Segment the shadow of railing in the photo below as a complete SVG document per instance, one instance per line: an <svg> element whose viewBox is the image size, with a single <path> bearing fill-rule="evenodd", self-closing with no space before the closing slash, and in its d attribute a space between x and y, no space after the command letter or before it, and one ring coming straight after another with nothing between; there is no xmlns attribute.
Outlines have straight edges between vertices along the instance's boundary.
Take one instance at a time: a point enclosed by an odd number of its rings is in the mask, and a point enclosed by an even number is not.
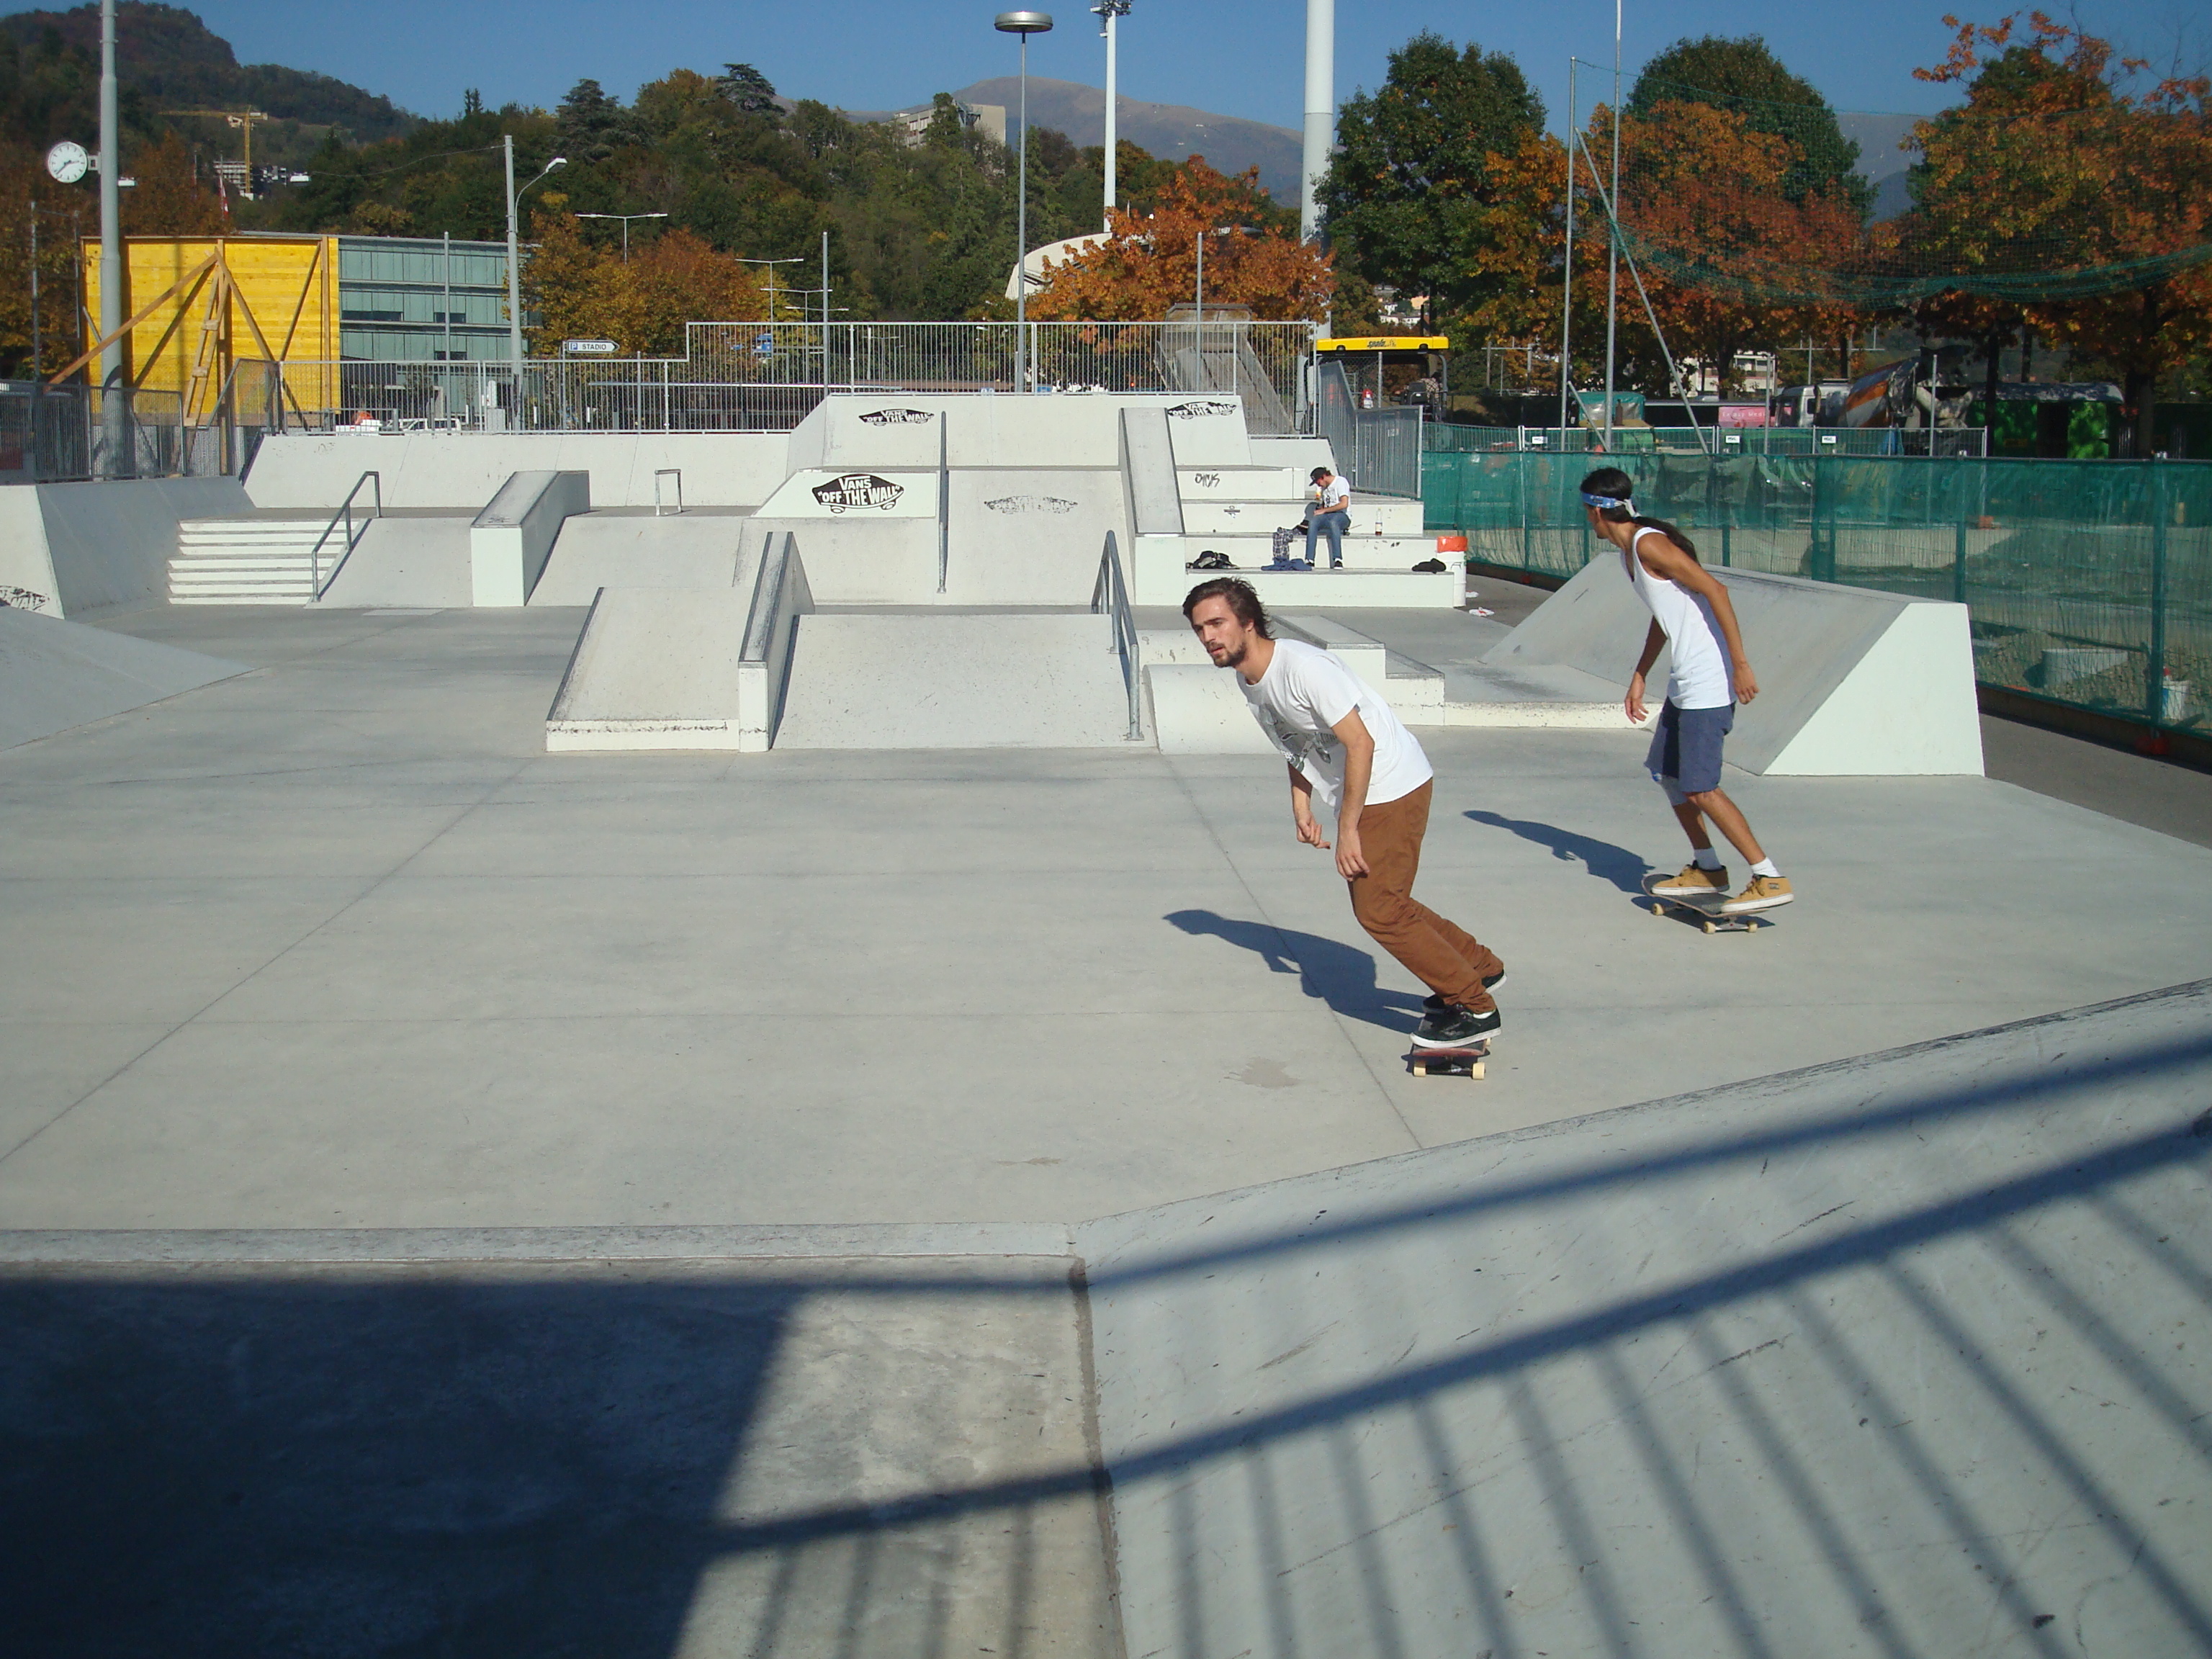
<svg viewBox="0 0 2212 1659"><path fill-rule="evenodd" d="M9 1330L5 1511L25 1549L0 1570L19 1630L111 1633L79 1650L248 1651L376 1609L377 1627L612 1655L1114 1652L1100 1498L1109 1476L1130 1653L1881 1653L1940 1659L1977 1643L2037 1652L2210 1650L2212 1378L2201 1357L2212 1294L2204 1202L2212 1157L2212 1037L2183 1024L2120 1034L2074 1018L1999 1053L1955 1039L1709 1095L1079 1228L1085 1297L1049 1272L968 1264L605 1264L583 1285L530 1269L327 1286L255 1270L225 1285L143 1269L16 1268L0 1285ZM1042 1412L1090 1365L1098 1376L1097 1449L1069 1455L1066 1428L969 1443L912 1400L961 1407L959 1434ZM293 1507L246 1540L266 1471ZM260 1343L292 1357L264 1387ZM927 1340L871 1347L884 1322Z"/></svg>

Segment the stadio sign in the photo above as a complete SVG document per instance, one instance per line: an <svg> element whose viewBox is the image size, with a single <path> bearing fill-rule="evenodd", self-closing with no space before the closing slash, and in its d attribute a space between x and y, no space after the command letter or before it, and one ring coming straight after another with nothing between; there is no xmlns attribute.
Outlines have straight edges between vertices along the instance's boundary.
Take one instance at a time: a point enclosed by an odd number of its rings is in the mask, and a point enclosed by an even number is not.
<svg viewBox="0 0 2212 1659"><path fill-rule="evenodd" d="M619 352L617 342L607 339L578 338L562 340L561 349L564 355L584 356L613 356Z"/></svg>

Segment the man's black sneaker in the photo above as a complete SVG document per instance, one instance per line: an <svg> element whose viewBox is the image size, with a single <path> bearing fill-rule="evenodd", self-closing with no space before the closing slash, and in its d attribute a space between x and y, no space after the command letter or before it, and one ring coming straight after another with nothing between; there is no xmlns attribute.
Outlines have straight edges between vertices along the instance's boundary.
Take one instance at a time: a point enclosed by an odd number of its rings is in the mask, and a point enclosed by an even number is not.
<svg viewBox="0 0 2212 1659"><path fill-rule="evenodd" d="M1479 1013L1455 1006L1449 1006L1424 1018L1413 1039L1416 1047L1436 1048L1462 1048L1495 1036L1503 1023L1497 1009Z"/></svg>
<svg viewBox="0 0 2212 1659"><path fill-rule="evenodd" d="M1424 1008L1431 1014L1452 1006L1443 997L1432 994L1424 998ZM1493 992L1507 981L1507 973L1502 970L1482 980L1481 983L1486 991Z"/></svg>

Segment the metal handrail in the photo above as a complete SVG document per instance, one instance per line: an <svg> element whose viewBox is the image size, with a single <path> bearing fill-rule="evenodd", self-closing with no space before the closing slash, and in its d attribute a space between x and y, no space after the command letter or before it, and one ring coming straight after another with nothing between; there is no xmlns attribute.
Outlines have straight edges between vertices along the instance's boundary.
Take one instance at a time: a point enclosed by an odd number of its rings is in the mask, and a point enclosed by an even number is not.
<svg viewBox="0 0 2212 1659"><path fill-rule="evenodd" d="M366 469L349 492L311 551L311 575L315 601L319 602L361 538L354 531L351 512L353 502L363 483L374 482L374 508L372 514L365 514L361 525L363 536L371 520L383 516L380 471ZM345 527L344 549L335 562L328 582L320 574L320 555L331 533L337 528L343 520Z"/></svg>
<svg viewBox="0 0 2212 1659"><path fill-rule="evenodd" d="M1127 699L1129 722L1127 741L1142 741L1143 732L1139 673L1139 643L1119 556L1115 533L1110 530L1106 534L1100 566L1091 603L1091 612L1106 611L1110 616L1114 649L1120 654Z"/></svg>

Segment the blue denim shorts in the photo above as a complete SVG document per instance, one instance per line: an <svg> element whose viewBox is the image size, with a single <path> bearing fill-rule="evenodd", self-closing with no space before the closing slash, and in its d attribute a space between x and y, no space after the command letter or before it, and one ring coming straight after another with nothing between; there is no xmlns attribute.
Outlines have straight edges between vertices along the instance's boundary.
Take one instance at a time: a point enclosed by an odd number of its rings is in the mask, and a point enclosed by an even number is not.
<svg viewBox="0 0 2212 1659"><path fill-rule="evenodd" d="M1720 786L1724 739L1733 727L1735 705L1684 710L1669 701L1662 704L1645 764L1655 779L1686 794L1711 791Z"/></svg>

